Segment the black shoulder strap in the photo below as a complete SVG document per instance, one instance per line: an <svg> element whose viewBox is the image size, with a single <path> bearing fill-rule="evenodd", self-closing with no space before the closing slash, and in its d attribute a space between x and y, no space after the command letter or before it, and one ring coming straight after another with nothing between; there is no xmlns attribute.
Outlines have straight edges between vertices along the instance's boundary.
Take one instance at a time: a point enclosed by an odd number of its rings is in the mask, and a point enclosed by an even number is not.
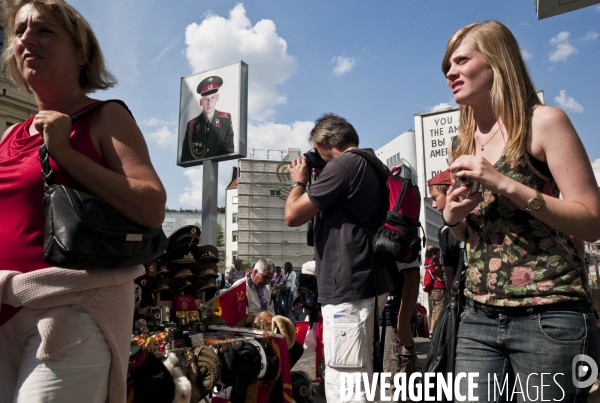
<svg viewBox="0 0 600 403"><path fill-rule="evenodd" d="M119 104L124 107L129 114L133 117L132 113L131 112L127 106L123 101L115 99L110 99L112 100L107 100L99 102L86 109L82 111L77 114L71 116L72 122L73 124L89 113L95 110L101 106L106 104L107 103L111 102L115 102Z"/></svg>
<svg viewBox="0 0 600 403"><path fill-rule="evenodd" d="M54 173L49 162L49 155L47 151L46 145L41 135L42 143L39 149L40 160L42 168L42 175L44 182L44 189L46 190L55 183ZM132 117L133 118L132 113L124 102L120 100L112 99L114 100L107 100L99 102L76 114L71 116L72 122L73 124L89 113L95 110L99 107L109 102L116 102L123 106Z"/></svg>
<svg viewBox="0 0 600 403"><path fill-rule="evenodd" d="M463 271L465 270L465 261L466 247L464 241L460 241L459 257L459 261L458 265L450 292L450 297L452 302L457 303L458 301L459 294L462 278ZM467 231L465 228L465 240L467 236Z"/></svg>
<svg viewBox="0 0 600 403"><path fill-rule="evenodd" d="M373 366L374 372L383 372L383 366L384 352L385 330L387 325L385 322L385 307L383 315L384 319L382 332L380 335L380 321L378 301L379 297L379 293L377 287L377 265L381 264L373 252L372 244L369 241L369 253L371 260L372 270L374 278L375 288L374 319L373 340ZM361 149L356 148L347 150L362 157L382 176L383 186L380 186L383 199L382 202L386 210L388 209L387 182L389 174L389 170L378 158L367 152Z"/></svg>
<svg viewBox="0 0 600 403"><path fill-rule="evenodd" d="M376 171L379 172L386 181L389 175L389 170L377 157L366 151L362 149L354 148L347 151L358 155L362 157L367 160Z"/></svg>
<svg viewBox="0 0 600 403"><path fill-rule="evenodd" d="M452 139L451 148L452 152L455 152L458 146L458 136L456 136Z"/></svg>
<svg viewBox="0 0 600 403"><path fill-rule="evenodd" d="M373 169L381 175L382 181L380 188L382 208L386 211L389 209L388 200L388 189L387 182L390 172L388 168L374 155L362 149L355 148L347 151L360 156L366 160L370 165Z"/></svg>

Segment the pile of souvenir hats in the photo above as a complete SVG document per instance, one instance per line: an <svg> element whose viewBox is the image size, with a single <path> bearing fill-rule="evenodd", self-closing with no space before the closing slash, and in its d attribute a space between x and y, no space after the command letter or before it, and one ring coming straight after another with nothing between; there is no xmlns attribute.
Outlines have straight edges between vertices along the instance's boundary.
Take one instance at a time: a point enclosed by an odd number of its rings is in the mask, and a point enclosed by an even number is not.
<svg viewBox="0 0 600 403"><path fill-rule="evenodd" d="M155 302L148 292L153 293L162 300L171 300L174 295L189 295L199 299L203 293L206 300L212 298L216 294L218 271L217 264L219 260L217 247L213 245L200 245L200 228L194 225L189 225L180 228L170 235L166 253L156 261L146 264L146 274L135 281L142 290L140 307L150 306Z"/></svg>

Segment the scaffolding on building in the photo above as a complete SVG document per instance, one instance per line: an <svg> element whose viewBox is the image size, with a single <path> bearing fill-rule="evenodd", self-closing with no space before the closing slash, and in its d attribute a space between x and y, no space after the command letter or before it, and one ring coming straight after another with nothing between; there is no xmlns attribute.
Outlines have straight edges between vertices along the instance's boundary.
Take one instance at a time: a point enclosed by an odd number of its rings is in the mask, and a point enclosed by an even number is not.
<svg viewBox="0 0 600 403"><path fill-rule="evenodd" d="M238 196L238 257L246 261L256 262L261 258L271 258L275 264L281 266L287 261L291 262L295 269L299 269L305 262L314 259L314 249L306 244L307 234L307 224L297 227L287 227L284 217L285 200L289 194L291 185L291 179L287 171L287 166L291 160L301 155L300 149L289 149L288 151L276 150L249 150L249 157L239 161L239 176L237 184Z"/></svg>

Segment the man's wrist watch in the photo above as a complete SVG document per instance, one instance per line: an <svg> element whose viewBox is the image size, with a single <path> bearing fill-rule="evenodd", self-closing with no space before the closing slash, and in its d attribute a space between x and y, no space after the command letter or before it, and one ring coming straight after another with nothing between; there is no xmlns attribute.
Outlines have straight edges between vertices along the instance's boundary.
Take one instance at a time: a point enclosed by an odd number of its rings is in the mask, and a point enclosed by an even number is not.
<svg viewBox="0 0 600 403"><path fill-rule="evenodd" d="M526 207L521 210L525 211L529 213L538 211L546 204L542 193L538 192L537 193L536 197L533 198L529 200Z"/></svg>
<svg viewBox="0 0 600 403"><path fill-rule="evenodd" d="M292 183L291 189L293 189L295 187L299 186L306 190L306 186L307 186L305 183L297 181L296 181Z"/></svg>

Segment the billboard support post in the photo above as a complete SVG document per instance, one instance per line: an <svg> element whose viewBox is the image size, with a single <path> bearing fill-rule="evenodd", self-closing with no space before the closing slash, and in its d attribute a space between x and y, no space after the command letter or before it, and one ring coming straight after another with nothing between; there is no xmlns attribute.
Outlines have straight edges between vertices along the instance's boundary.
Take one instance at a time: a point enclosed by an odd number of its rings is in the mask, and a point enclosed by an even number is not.
<svg viewBox="0 0 600 403"><path fill-rule="evenodd" d="M213 160L209 161L204 161L203 166L202 202L202 243L205 244L217 245L217 206L218 184L218 162Z"/></svg>

